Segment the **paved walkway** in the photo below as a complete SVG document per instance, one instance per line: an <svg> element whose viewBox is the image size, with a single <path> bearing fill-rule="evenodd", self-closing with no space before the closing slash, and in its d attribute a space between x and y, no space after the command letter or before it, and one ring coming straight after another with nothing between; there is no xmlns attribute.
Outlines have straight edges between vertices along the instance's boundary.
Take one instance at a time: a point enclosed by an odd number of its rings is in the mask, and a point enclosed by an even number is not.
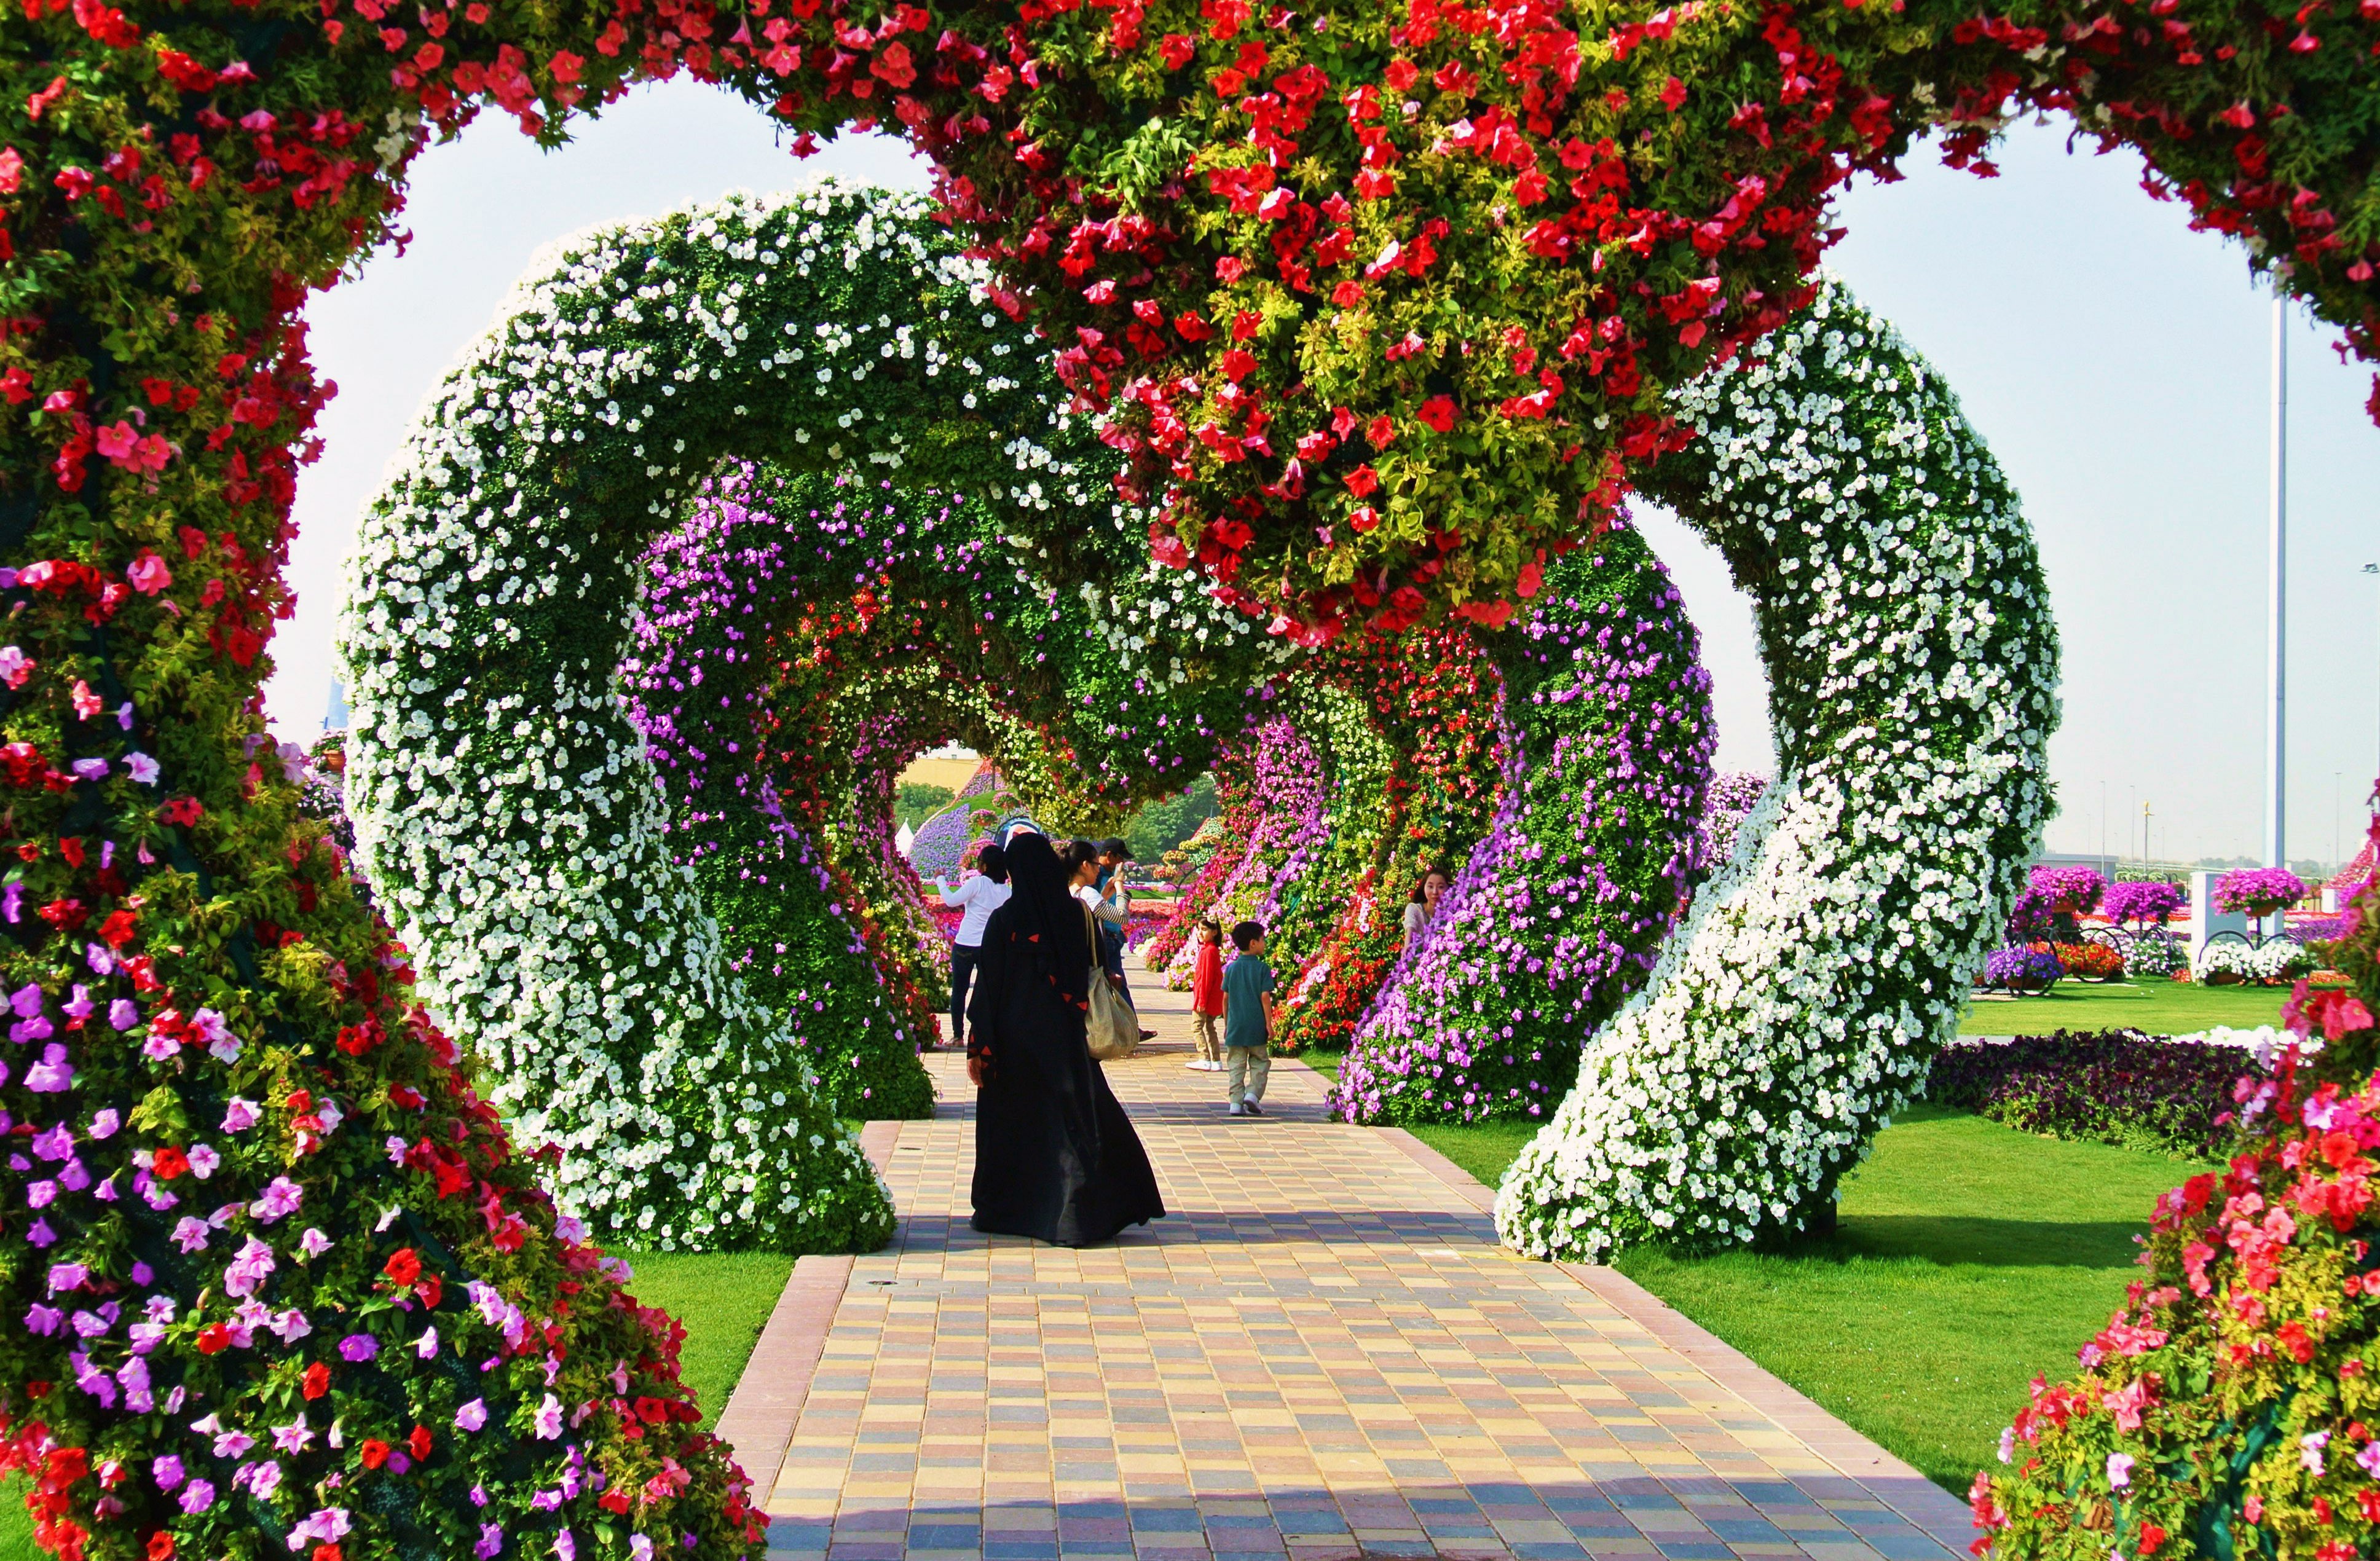
<svg viewBox="0 0 2380 1561"><path fill-rule="evenodd" d="M934 1121L871 1124L867 1136L904 1216L892 1247L860 1258L803 1260L721 1425L765 1496L771 1561L1339 1561L1362 1555L1554 1561L1568 1557L1943 1561L1969 1539L1964 1507L1614 1273L1521 1261L1496 1243L1486 1190L1405 1133L1328 1122L1319 1074L1276 1062L1265 1119L1226 1118L1220 1075L1189 1071L1185 1001L1139 976L1144 1014L1161 1038L1108 1073L1145 1139L1172 1215L1104 1249L1070 1252L967 1228L973 1103L955 1056L930 1059L943 1101Z"/></svg>

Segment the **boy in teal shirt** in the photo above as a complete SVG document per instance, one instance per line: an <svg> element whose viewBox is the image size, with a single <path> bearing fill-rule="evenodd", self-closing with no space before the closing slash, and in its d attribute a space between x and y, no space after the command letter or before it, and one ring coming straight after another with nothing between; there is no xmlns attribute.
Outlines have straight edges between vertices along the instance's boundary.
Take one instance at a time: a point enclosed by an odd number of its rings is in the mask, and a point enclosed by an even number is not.
<svg viewBox="0 0 2380 1561"><path fill-rule="evenodd" d="M1269 1047L1274 1023L1273 998L1274 974L1263 957L1266 929L1257 921L1243 921L1232 927L1232 938L1238 953L1223 970L1225 1049L1228 1057L1227 1096L1231 1115L1262 1116L1260 1102L1269 1072Z"/></svg>

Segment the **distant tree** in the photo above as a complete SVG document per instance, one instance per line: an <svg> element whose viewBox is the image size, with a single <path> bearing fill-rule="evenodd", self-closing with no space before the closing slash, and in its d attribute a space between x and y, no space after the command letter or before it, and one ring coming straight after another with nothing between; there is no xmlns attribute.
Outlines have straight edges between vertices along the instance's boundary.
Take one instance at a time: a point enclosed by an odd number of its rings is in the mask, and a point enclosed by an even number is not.
<svg viewBox="0 0 2380 1561"><path fill-rule="evenodd" d="M954 800L954 793L949 787L921 782L901 782L896 786L893 808L896 826L905 824L914 829Z"/></svg>
<svg viewBox="0 0 2380 1561"><path fill-rule="evenodd" d="M1218 810L1212 776L1203 776L1184 792L1146 805L1130 819L1122 832L1135 861L1149 868L1157 865L1167 853L1188 838Z"/></svg>

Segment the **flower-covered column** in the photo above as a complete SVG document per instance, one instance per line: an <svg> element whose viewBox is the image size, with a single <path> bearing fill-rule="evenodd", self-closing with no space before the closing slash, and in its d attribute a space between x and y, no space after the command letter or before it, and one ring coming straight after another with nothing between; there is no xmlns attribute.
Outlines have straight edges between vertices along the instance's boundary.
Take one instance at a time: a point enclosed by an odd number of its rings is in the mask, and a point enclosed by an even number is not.
<svg viewBox="0 0 2380 1561"><path fill-rule="evenodd" d="M1645 980L1689 881L1715 730L1694 633L1674 587L1634 533L1618 530L1548 570L1543 599L1526 623L1488 642L1505 677L1504 784L1493 824L1457 875L1419 948L1403 952L1360 1025L1333 1094L1335 1110L1353 1121L1450 1122L1546 1116L1572 1085L1583 1043Z"/></svg>
<svg viewBox="0 0 2380 1561"><path fill-rule="evenodd" d="M791 200L723 205L595 235L565 248L444 385L362 531L342 637L354 713L350 793L362 855L390 917L430 957L424 995L495 1071L498 1097L530 1138L560 1146L555 1192L602 1229L665 1244L819 1250L871 1244L891 1228L887 1197L852 1137L806 1087L803 1054L744 991L685 868L673 860L664 800L617 681L638 599L636 562L722 454L770 455L800 465L864 466L996 490L1021 527L1112 507L1033 434L1062 442L1070 430L1046 410L1026 335L984 308L973 272L912 199L820 188Z"/></svg>
<svg viewBox="0 0 2380 1561"><path fill-rule="evenodd" d="M1645 989L1589 1043L1575 1089L1506 1175L1496 1202L1500 1230L1524 1252L1590 1259L1656 1235L1709 1247L1802 1226L1830 1203L1837 1180L1923 1081L2015 895L2049 805L2045 746L2057 720L2057 639L2029 530L1999 470L1931 369L1834 284L1754 355L1674 398L1697 438L1646 485L1718 545L1756 605L1781 771L1744 825L1730 862L1703 885Z"/></svg>

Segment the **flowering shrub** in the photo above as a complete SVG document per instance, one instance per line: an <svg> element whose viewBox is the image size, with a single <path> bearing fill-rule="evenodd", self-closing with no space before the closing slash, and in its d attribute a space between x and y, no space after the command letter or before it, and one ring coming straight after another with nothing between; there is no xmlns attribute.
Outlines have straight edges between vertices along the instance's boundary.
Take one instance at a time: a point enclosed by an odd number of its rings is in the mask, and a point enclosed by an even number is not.
<svg viewBox="0 0 2380 1561"><path fill-rule="evenodd" d="M2216 1156L2229 1141L2235 1080L2252 1068L2252 1056L2237 1045L2186 1037L2155 1038L2124 1030L2082 1035L2061 1031L2047 1036L2022 1036L2002 1043L1953 1042L1935 1057L1925 1094L1932 1103L1973 1110L2019 1130L2083 1142L2101 1142L2192 1156Z"/></svg>
<svg viewBox="0 0 2380 1561"><path fill-rule="evenodd" d="M2051 988L2064 973L2064 964L2058 955L2046 948L2014 946L1994 950L1986 959L1981 983L1986 987L2022 993L2038 994Z"/></svg>
<svg viewBox="0 0 2380 1561"><path fill-rule="evenodd" d="M2125 974L2131 978L2168 979L2188 975L2189 957L2185 947L2177 939L2167 937L2140 936L2133 938L2125 946Z"/></svg>
<svg viewBox="0 0 2380 1561"><path fill-rule="evenodd" d="M1514 644L1499 647L1509 722L1503 790L1489 831L1473 850L1417 949L1402 957L1357 1032L1332 1095L1334 1110L1352 1121L1437 1122L1543 1117L1573 1082L1581 1044L1643 982L1671 924L1709 817L1701 797L1715 733L1694 633L1665 573L1633 532L1617 531L1548 570L1546 593Z"/></svg>
<svg viewBox="0 0 2380 1561"><path fill-rule="evenodd" d="M2274 938L2256 945L2226 939L2209 942L2198 952L2192 974L2198 981L2223 983L2225 979L2269 985L2310 975L2315 968L2314 955L2303 946L2287 939Z"/></svg>
<svg viewBox="0 0 2380 1561"><path fill-rule="evenodd" d="M1767 789L1769 779L1748 771L1718 774L1712 780L1706 798L1696 854L1696 872L1706 875L1726 861L1732 853L1742 821Z"/></svg>
<svg viewBox="0 0 2380 1561"><path fill-rule="evenodd" d="M2380 893L2366 883L2330 956L2351 987L2312 994L2301 982L2283 1010L2289 1029L2319 1046L2283 1049L2267 1071L2245 1069L2230 1093L2238 1121L2224 1171L2194 1178L2157 1201L2141 1277L2107 1328L2079 1352L2082 1373L2070 1384L2033 1383L2032 1400L2002 1437L2003 1471L1978 1473L1971 1495L1985 1546L2000 1558L2103 1557L2111 1547L2137 1555L2270 1555L2335 1561L2364 1553L2380 1534L2380 1404L2371 1374L2380 1301L2371 1279L2374 1226L2371 1178L2380 1143L2379 1037L2373 1012L2380 998Z"/></svg>
<svg viewBox="0 0 2380 1561"><path fill-rule="evenodd" d="M2106 981L2121 976L2125 972L2126 960L2116 949L2095 942L2056 943L2052 950L2062 974L2089 981Z"/></svg>
<svg viewBox="0 0 2380 1561"><path fill-rule="evenodd" d="M2217 908L2260 917L2279 911L2307 896L2307 886L2294 874L2283 868L2237 869L2224 873L2216 883L2214 896Z"/></svg>
<svg viewBox="0 0 2380 1561"><path fill-rule="evenodd" d="M1526 1252L1589 1259L1655 1234L1706 1246L1799 1226L1923 1078L1933 1054L1953 1032L2048 805L2044 744L2054 720L2055 636L2032 543L2006 483L1932 370L1834 286L1748 361L1696 383L1676 404L1699 438L1647 483L1720 547L1739 579L1757 583L1780 768L1728 865L1705 881L1645 989L1588 1041L1576 1087L1505 1176L1495 1207L1504 1239Z"/></svg>
<svg viewBox="0 0 2380 1561"><path fill-rule="evenodd" d="M2131 926L2163 926L2170 915L2183 907L2188 898L2179 887L2168 883L2134 881L2111 884L2104 892L2103 910L2112 923Z"/></svg>

